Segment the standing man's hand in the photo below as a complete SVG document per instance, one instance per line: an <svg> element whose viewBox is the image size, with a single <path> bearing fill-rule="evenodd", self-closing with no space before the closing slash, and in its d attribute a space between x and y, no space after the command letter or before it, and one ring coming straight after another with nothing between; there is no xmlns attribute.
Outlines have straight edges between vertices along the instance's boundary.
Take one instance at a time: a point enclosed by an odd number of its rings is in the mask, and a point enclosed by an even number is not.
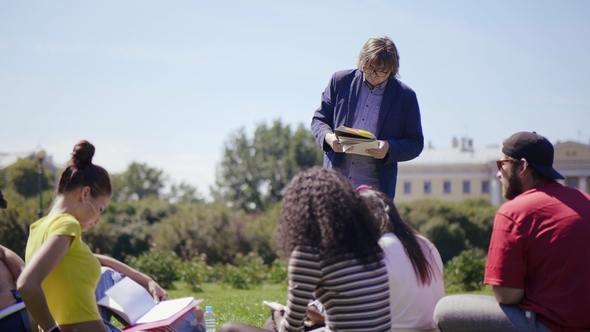
<svg viewBox="0 0 590 332"><path fill-rule="evenodd" d="M385 157L389 151L389 145L387 141L379 140L378 141L378 148L376 149L367 149L366 152L374 158L377 159L381 159L385 158Z"/></svg>
<svg viewBox="0 0 590 332"><path fill-rule="evenodd" d="M327 133L325 136L325 142L329 145L330 145L334 152L340 153L344 152L343 146L340 142L337 137L334 133Z"/></svg>

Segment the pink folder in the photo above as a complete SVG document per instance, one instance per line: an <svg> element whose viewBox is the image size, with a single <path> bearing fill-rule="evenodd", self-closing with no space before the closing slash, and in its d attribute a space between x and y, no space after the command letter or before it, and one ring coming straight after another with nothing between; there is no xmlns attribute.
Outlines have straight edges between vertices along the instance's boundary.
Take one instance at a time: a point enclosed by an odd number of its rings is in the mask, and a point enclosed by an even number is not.
<svg viewBox="0 0 590 332"><path fill-rule="evenodd" d="M194 308L200 303L204 301L203 299L197 299L192 302L180 311L172 316L166 319L154 322L134 325L125 328L122 330L126 332L143 331L148 331L154 329L158 329L165 330L165 327L169 326L182 316L187 312Z"/></svg>

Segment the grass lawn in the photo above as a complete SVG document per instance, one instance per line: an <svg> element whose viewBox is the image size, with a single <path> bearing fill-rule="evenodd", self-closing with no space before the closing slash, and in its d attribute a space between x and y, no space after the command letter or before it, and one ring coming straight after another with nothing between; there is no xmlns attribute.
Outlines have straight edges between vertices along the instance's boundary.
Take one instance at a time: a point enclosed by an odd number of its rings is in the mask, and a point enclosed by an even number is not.
<svg viewBox="0 0 590 332"><path fill-rule="evenodd" d="M286 303L287 295L287 287L285 283L281 284L266 284L256 289L246 290L240 290L229 288L227 286L214 283L207 283L203 285L203 292L198 293L192 292L188 286L181 282L175 283L176 289L172 290L167 290L171 298L175 298L187 296L192 296L197 299L205 299L200 305L203 311L207 305L212 306L213 311L216 315L217 323L218 327L225 322L241 322L255 326L262 327L264 323L270 316L270 309L261 304L263 300L274 301L281 303Z"/></svg>
<svg viewBox="0 0 590 332"><path fill-rule="evenodd" d="M186 284L181 282L176 282L176 290L168 290L171 298L175 298L187 296L192 296L197 299L205 299L200 305L204 310L206 305L211 305L216 316L218 327L225 322L241 322L255 326L262 327L264 323L270 315L269 309L262 304L262 300L275 301L281 303L286 303L287 295L287 289L286 284L266 284L256 289L248 290L239 290L228 288L227 286L213 283L206 283L203 287L204 292L196 293L192 292ZM492 295L492 291L491 286L485 286L481 291L467 292L470 294L479 294ZM448 289L446 294L467 293Z"/></svg>

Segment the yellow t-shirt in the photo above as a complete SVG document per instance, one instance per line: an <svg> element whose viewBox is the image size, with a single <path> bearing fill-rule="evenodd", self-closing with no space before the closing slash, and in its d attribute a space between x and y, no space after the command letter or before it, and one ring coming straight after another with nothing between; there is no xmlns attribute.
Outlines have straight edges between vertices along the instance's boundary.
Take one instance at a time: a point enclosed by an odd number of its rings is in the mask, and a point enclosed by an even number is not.
<svg viewBox="0 0 590 332"><path fill-rule="evenodd" d="M28 263L47 238L54 235L66 235L74 237L71 247L64 257L44 280L41 285L47 301L51 314L59 325L71 324L90 321L101 320L96 301L94 292L101 274L99 261L94 257L90 249L81 239L81 228L79 222L72 216L68 214L59 214L45 217L37 221L30 226L30 232L26 249L26 261Z"/></svg>

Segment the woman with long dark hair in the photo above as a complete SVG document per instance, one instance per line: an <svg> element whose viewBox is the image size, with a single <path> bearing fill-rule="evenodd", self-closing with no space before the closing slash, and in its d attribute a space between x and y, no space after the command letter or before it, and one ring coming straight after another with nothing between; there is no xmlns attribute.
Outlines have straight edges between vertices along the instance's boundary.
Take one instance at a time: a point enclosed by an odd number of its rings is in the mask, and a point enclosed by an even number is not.
<svg viewBox="0 0 590 332"><path fill-rule="evenodd" d="M381 236L379 243L383 249L388 270L390 285L392 330L401 329L405 331L439 331L433 319L433 314L436 304L444 295L443 264L439 253L432 243L403 221L391 198L386 194L378 190L374 190L367 186L360 186L357 190L368 206L377 223Z"/></svg>

